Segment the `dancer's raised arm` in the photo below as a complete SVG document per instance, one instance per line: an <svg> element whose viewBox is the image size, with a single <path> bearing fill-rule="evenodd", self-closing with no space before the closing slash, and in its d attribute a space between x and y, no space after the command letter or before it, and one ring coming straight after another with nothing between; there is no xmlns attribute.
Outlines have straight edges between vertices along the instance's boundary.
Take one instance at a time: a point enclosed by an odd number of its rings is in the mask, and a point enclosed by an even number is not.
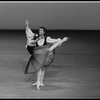
<svg viewBox="0 0 100 100"><path fill-rule="evenodd" d="M30 21L26 20L25 25L26 25L26 29L25 34L26 32L27 39L29 38L33 38L31 37L34 36L35 32L34 34L31 29L29 27L29 22Z"/></svg>
<svg viewBox="0 0 100 100"><path fill-rule="evenodd" d="M25 23L26 27L26 30L25 31L27 39L27 42L26 49L28 45L32 45L30 46L35 45L35 41L34 38L36 35L36 34L32 32L32 31L29 27L29 21L27 19Z"/></svg>

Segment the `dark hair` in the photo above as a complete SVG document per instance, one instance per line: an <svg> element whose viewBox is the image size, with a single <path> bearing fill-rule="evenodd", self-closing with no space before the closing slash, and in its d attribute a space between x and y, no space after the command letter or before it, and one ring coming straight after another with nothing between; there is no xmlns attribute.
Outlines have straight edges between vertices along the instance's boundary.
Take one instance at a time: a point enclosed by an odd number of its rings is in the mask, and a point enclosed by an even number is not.
<svg viewBox="0 0 100 100"><path fill-rule="evenodd" d="M46 34L47 29L44 27L40 26L40 28L42 28Z"/></svg>

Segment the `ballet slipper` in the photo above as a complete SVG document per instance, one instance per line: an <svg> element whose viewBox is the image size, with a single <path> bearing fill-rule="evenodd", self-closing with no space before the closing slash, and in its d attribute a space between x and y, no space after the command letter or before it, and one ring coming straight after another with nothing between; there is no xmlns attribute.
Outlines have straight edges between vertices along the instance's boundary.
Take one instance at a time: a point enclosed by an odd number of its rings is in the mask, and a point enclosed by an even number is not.
<svg viewBox="0 0 100 100"><path fill-rule="evenodd" d="M44 86L44 84L39 82L37 82L31 85L37 85L37 89L40 90L40 86Z"/></svg>
<svg viewBox="0 0 100 100"><path fill-rule="evenodd" d="M40 90L39 85L40 87L40 83L37 83L37 89Z"/></svg>
<svg viewBox="0 0 100 100"><path fill-rule="evenodd" d="M40 90L39 86L41 85L40 82L36 82L36 83L31 84L33 85L37 85L37 89Z"/></svg>
<svg viewBox="0 0 100 100"><path fill-rule="evenodd" d="M42 83L39 84L42 86L44 86L44 84Z"/></svg>
<svg viewBox="0 0 100 100"><path fill-rule="evenodd" d="M37 82L36 82L31 85L37 85Z"/></svg>
<svg viewBox="0 0 100 100"><path fill-rule="evenodd" d="M33 85L37 85L39 83L37 82L35 83L31 84ZM44 86L44 84L42 83L40 83L40 86Z"/></svg>

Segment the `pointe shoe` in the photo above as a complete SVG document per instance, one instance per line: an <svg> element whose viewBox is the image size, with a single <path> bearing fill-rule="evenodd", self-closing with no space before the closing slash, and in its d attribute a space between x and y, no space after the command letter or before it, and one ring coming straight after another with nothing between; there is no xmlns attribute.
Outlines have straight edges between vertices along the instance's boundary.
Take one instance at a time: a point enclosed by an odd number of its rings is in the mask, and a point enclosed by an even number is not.
<svg viewBox="0 0 100 100"><path fill-rule="evenodd" d="M40 90L39 86L41 85L39 84L37 84L37 89Z"/></svg>
<svg viewBox="0 0 100 100"><path fill-rule="evenodd" d="M37 82L31 85L37 85L37 89L40 90L39 86L41 85L40 82Z"/></svg>
<svg viewBox="0 0 100 100"><path fill-rule="evenodd" d="M42 86L44 86L44 84L42 83L39 84Z"/></svg>
<svg viewBox="0 0 100 100"><path fill-rule="evenodd" d="M36 83L31 84L33 85L37 85L37 81Z"/></svg>
<svg viewBox="0 0 100 100"><path fill-rule="evenodd" d="M35 82L37 83L33 83L32 85L37 85L39 83ZM44 86L44 84L42 83L39 84L42 86Z"/></svg>
<svg viewBox="0 0 100 100"><path fill-rule="evenodd" d="M60 42L59 46L61 46L63 42L67 41L67 37L63 38Z"/></svg>
<svg viewBox="0 0 100 100"><path fill-rule="evenodd" d="M37 89L40 90L39 86L44 86L44 84L42 83L37 83Z"/></svg>
<svg viewBox="0 0 100 100"><path fill-rule="evenodd" d="M67 37L64 37L62 41L63 42L65 42L67 39Z"/></svg>

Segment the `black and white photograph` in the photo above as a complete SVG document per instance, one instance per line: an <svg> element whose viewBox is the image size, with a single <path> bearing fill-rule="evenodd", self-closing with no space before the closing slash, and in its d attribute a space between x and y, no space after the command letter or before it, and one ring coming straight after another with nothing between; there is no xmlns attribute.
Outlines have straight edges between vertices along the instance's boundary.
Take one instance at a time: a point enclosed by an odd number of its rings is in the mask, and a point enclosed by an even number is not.
<svg viewBox="0 0 100 100"><path fill-rule="evenodd" d="M100 99L100 1L0 1L0 98L7 99L37 99L57 99L55 98L62 99Z"/></svg>

